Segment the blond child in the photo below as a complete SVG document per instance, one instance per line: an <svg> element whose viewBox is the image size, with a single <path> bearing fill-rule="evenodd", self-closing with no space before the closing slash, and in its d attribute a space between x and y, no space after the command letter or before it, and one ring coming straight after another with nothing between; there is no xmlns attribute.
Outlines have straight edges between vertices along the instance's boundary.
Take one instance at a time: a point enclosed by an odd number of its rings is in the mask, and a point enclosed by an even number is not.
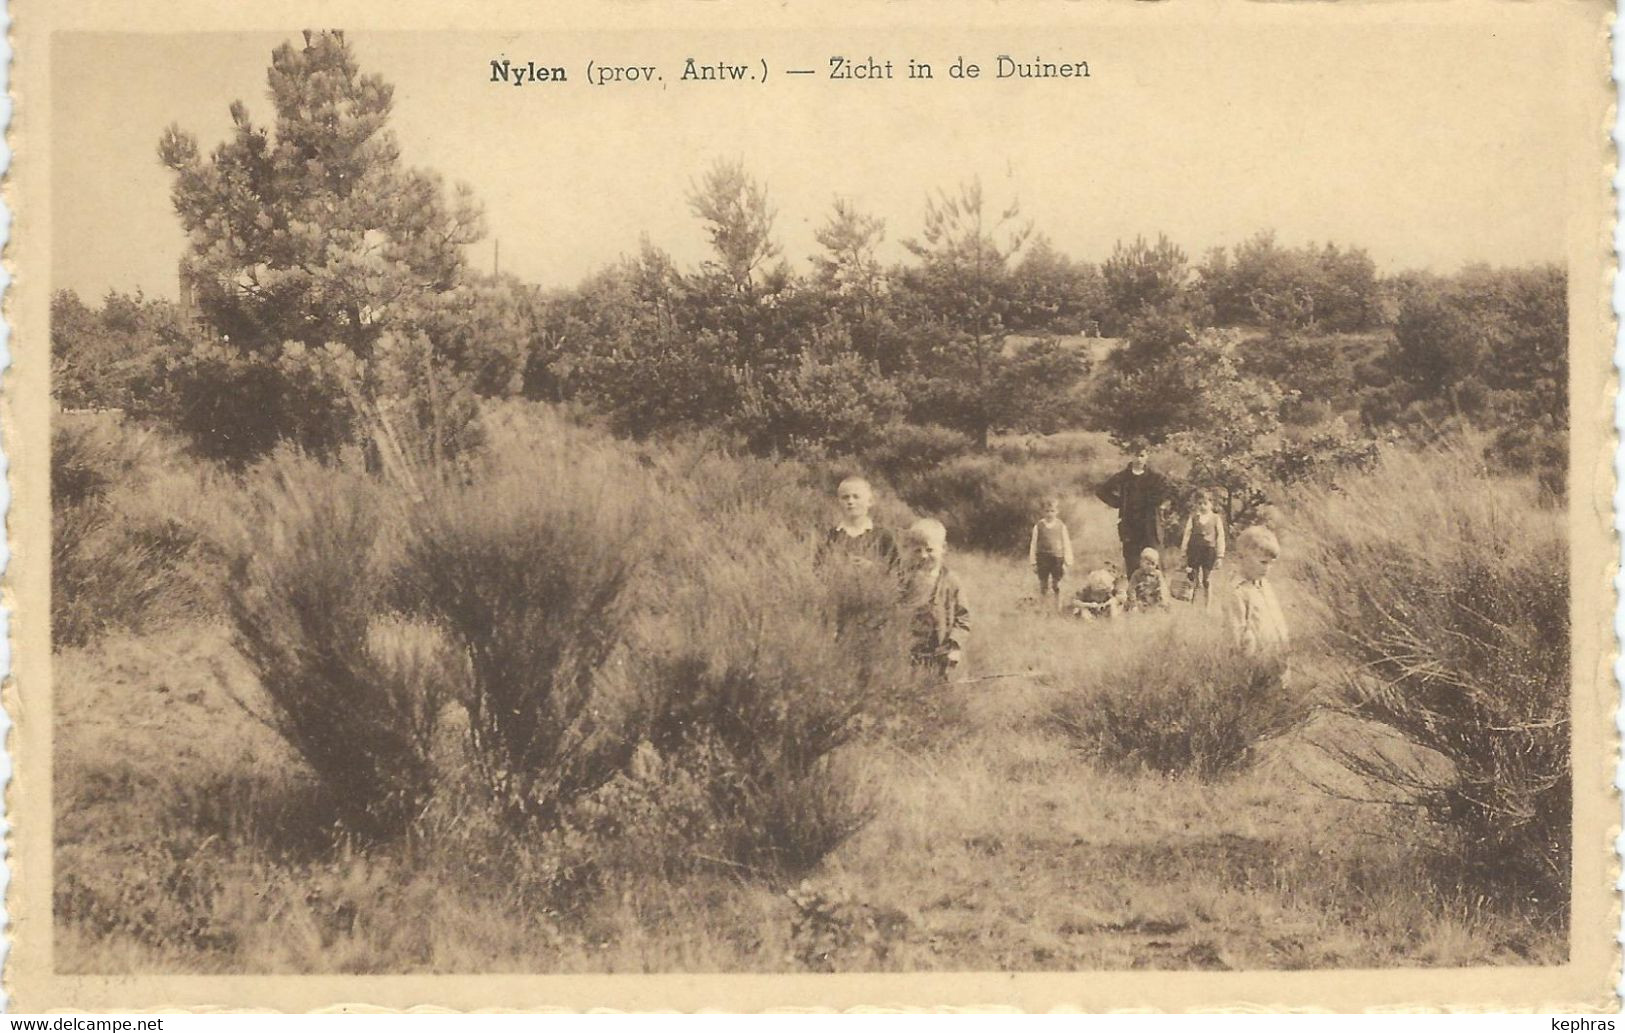
<svg viewBox="0 0 1625 1033"><path fill-rule="evenodd" d="M1129 579L1129 604L1132 609L1140 610L1166 608L1169 604L1169 592L1167 579L1160 567L1160 558L1157 549L1148 547L1142 550L1139 556L1139 565Z"/></svg>
<svg viewBox="0 0 1625 1033"><path fill-rule="evenodd" d="M1033 527L1028 558L1038 578L1041 600L1052 593L1057 612L1061 609L1060 582L1065 572L1073 563L1073 552L1067 525L1059 518L1059 501L1052 497L1043 502L1040 519Z"/></svg>
<svg viewBox="0 0 1625 1033"><path fill-rule="evenodd" d="M1086 575L1082 586L1074 595L1072 613L1082 617L1112 617L1121 613L1126 601L1126 581L1112 562L1107 563Z"/></svg>
<svg viewBox="0 0 1625 1033"><path fill-rule="evenodd" d="M927 518L915 522L905 535L905 558L907 565L903 603L912 611L914 620L912 654L915 664L932 668L940 678L948 679L963 661L963 653L970 631L970 614L958 578L945 566L946 530L939 521Z"/></svg>
<svg viewBox="0 0 1625 1033"><path fill-rule="evenodd" d="M1254 656L1284 656L1289 644L1289 637L1283 613L1267 576L1280 554L1280 545L1274 533L1265 526L1257 525L1245 529L1237 538L1235 556L1239 579L1226 605L1226 620L1236 646L1246 654Z"/></svg>

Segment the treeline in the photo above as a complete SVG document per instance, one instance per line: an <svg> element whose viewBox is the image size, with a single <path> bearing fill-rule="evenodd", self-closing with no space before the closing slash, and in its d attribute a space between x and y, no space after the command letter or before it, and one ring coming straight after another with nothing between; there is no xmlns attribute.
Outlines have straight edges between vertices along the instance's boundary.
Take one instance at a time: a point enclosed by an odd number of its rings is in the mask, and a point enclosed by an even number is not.
<svg viewBox="0 0 1625 1033"><path fill-rule="evenodd" d="M602 413L619 432L640 437L693 427L724 430L760 453L862 454L924 439L935 452L987 449L991 435L1080 428L1164 443L1191 457L1197 475L1244 494L1321 462L1357 459L1372 433L1398 427L1431 435L1467 423L1492 430L1498 460L1559 475L1566 420L1566 275L1557 267L1381 277L1363 249L1333 245L1285 246L1267 232L1194 261L1167 236L1118 243L1100 264L1066 256L1011 204L994 203L975 181L930 195L903 263L881 261L887 223L838 197L816 232L819 249L803 274L781 252L769 190L739 162L719 161L688 186L685 199L712 246L707 260L683 269L653 241L572 288L547 290L470 270L465 250L485 232L480 209L464 189L448 194L434 174L405 167L388 126L391 87L359 69L343 34L323 33L277 48L269 74L275 122L259 127L234 103L234 134L205 159L190 135L171 127L158 150L174 176L173 203L191 242L183 273L195 294L195 317L167 303L111 293L96 310L60 292L51 312L54 391L64 407L118 407L180 428L202 454L242 466L288 439L318 454L358 441L378 451L453 455L478 439L478 398L515 396L580 403Z"/></svg>

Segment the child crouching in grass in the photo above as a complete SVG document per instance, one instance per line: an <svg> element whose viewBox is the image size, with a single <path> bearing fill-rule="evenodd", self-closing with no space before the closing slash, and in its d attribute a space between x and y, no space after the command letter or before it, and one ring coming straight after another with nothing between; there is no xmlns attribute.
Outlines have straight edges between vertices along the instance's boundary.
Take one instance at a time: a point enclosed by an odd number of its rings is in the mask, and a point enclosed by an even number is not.
<svg viewBox="0 0 1625 1033"><path fill-rule="evenodd" d="M1147 547L1140 552L1140 565L1129 578L1129 600L1131 608L1137 610L1164 609L1169 606L1169 592L1167 579L1160 567L1159 553L1155 548Z"/></svg>
<svg viewBox="0 0 1625 1033"><path fill-rule="evenodd" d="M1127 579L1123 577L1114 563L1108 561L1104 565L1085 576L1083 585L1073 596L1072 611L1074 615L1087 618L1111 618L1123 613L1127 600Z"/></svg>
<svg viewBox="0 0 1625 1033"><path fill-rule="evenodd" d="M912 657L916 665L932 668L940 679L948 679L961 663L970 628L970 615L959 580L944 564L947 531L939 521L927 518L914 522L905 536L905 554L908 564L903 603L914 613Z"/></svg>

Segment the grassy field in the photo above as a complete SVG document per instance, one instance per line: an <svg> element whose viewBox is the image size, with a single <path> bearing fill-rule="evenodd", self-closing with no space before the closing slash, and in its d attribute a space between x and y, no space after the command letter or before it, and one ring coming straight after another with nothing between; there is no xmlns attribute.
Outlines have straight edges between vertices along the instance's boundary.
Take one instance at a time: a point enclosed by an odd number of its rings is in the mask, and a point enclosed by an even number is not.
<svg viewBox="0 0 1625 1033"><path fill-rule="evenodd" d="M962 552L951 556L975 613L967 676L1015 675L946 686L918 702L925 719L908 736L867 736L848 748L854 769L877 803L874 818L801 882L763 879L721 867L675 884L626 882L578 909L559 909L557 888L540 892L520 851L479 859L446 847L484 834L451 795L422 820L430 833L378 848L333 838L328 815L289 748L248 712L263 703L223 624L203 620L159 635L118 634L56 655L56 964L61 971L342 972L1227 969L1551 963L1564 957L1564 933L1466 896L1441 896L1402 813L1351 798L1368 794L1317 745L1365 735L1345 718L1323 716L1266 747L1241 775L1211 782L1107 769L1093 762L1047 715L1073 674L1114 651L1150 648L1165 626L1217 619L1194 608L1091 625L1039 611L1024 563ZM1067 501L1081 567L1117 552L1109 512L1091 500ZM1304 638L1315 635L1315 615L1301 598L1292 608Z"/></svg>

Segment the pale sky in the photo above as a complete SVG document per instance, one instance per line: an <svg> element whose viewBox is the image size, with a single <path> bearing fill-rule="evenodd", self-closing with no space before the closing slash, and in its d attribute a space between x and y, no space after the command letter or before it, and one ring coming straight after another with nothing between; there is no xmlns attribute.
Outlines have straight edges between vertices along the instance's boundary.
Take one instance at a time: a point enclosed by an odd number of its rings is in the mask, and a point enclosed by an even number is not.
<svg viewBox="0 0 1625 1033"><path fill-rule="evenodd" d="M683 198L689 186L717 157L738 158L767 186L785 256L802 266L837 193L887 220L887 259L903 257L899 241L918 232L927 193L979 176L992 205L1019 199L1023 213L1066 254L1098 262L1118 240L1166 232L1193 257L1271 227L1285 244L1327 240L1366 247L1382 269L1560 261L1565 256L1565 76L1557 38L1459 27L1346 25L1321 30L1179 28L1151 34L1106 25L1083 33L889 32L878 47L822 30L727 35L350 33L360 64L396 85L393 126L407 162L469 184L484 203L505 271L547 286L567 285L637 247L642 232L688 266L704 255L705 241ZM155 155L160 132L173 121L196 134L205 153L228 134L230 101L241 98L260 125L272 119L264 75L273 48L288 34L58 35L52 48L53 282L92 301L111 288L171 298L184 241L168 198L169 176ZM783 75L783 68L827 68L830 55L867 55L930 60L934 81L846 82ZM1002 51L1021 59L1088 60L1089 80L993 81L991 68ZM685 58L769 62L769 82L732 84L677 82ZM567 67L568 83L517 87L490 83L490 60L500 57ZM594 87L584 80L587 60L657 66L665 81L653 86ZM946 70L959 53L985 67L981 81L950 81ZM490 238L472 251L475 267L491 268Z"/></svg>

